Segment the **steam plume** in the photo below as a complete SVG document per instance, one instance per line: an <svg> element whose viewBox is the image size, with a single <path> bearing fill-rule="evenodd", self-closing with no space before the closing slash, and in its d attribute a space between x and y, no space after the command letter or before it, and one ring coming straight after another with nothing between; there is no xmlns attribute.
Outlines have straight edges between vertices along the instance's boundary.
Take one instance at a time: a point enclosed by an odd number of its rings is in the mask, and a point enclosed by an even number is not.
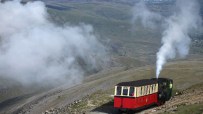
<svg viewBox="0 0 203 114"><path fill-rule="evenodd" d="M79 83L83 78L84 71L81 66L81 62L78 62L78 60L83 61L83 63L89 67L98 68L98 61L104 58L105 54L105 49L103 45L97 41L95 35L94 35L92 26L83 24L76 26L67 25L62 27L60 27L52 23L48 19L48 14L45 7L44 3L39 1L35 2L30 2L24 5L21 4L19 0L9 1L4 3L0 3L0 36L1 40L0 49L0 76L6 78L14 79L24 84L37 83L58 83L65 82L69 84Z"/></svg>
<svg viewBox="0 0 203 114"><path fill-rule="evenodd" d="M189 34L191 31L198 28L198 25L201 25L201 18L199 14L200 14L200 6L199 6L197 1L195 0L177 0L176 3L177 8L173 15L166 19L166 28L163 34L162 41L162 45L157 54L157 60L156 67L157 65L156 75L157 79L163 66L166 62L168 59L172 59L176 57L178 53L179 58L180 57L184 57L188 54L191 40Z"/></svg>
<svg viewBox="0 0 203 114"><path fill-rule="evenodd" d="M148 27L152 28L156 27L156 22L161 20L162 18L162 16L160 14L150 11L147 7L144 1L141 0L140 2L136 4L133 8L133 22L135 22L140 21L142 25L146 26L144 27Z"/></svg>
<svg viewBox="0 0 203 114"><path fill-rule="evenodd" d="M156 67L157 67L156 72L156 77L158 78L163 66L167 61L169 59L173 59L178 56L179 57L184 57L189 53L189 49L191 40L189 34L191 32L199 28L202 23L201 21L202 21L200 14L200 7L197 1L198 0L177 0L175 4L175 9L173 13L168 17L164 17L157 13L151 11L146 7L145 3L141 1L140 3L136 4L133 10L133 21L139 20L140 19L142 23L145 27L154 28L154 26L157 26L155 21L159 21L159 22L162 26L164 28L164 32L162 34L162 45L157 54L157 58Z"/></svg>

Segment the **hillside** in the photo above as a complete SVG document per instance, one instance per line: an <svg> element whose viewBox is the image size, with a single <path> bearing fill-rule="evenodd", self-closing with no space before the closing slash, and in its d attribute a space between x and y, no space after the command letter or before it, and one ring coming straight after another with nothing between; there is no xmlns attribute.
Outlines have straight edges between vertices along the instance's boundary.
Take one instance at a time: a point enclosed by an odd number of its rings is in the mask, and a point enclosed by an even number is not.
<svg viewBox="0 0 203 114"><path fill-rule="evenodd" d="M61 2L63 3L48 2L47 4L48 10L52 18L51 19L55 22L62 25L66 23L71 24L75 24L84 23L93 25L95 32L98 36L99 40L108 48L111 54L115 57L122 56L122 58L129 57L139 60L147 62L149 65L155 62L155 55L161 45L161 35L162 29L152 29L144 27L140 24L134 25L132 22L132 6L125 4L106 2L88 2L84 3L78 2ZM194 34L190 34L193 36L192 41L191 50L191 54L202 54L202 42L201 42L203 33L202 35L201 31ZM171 4L149 4L149 6L152 10L156 12L160 12L164 15L169 15L172 8Z"/></svg>
<svg viewBox="0 0 203 114"><path fill-rule="evenodd" d="M45 113L89 113L93 114L98 112L103 113L115 113L112 106L114 85L121 82L155 77L155 70L156 54L161 45L162 28L151 29L144 27L139 23L135 26L132 22L132 10L133 4L138 0L134 0L127 2L124 0L106 0L102 1L98 0L59 0L42 0L46 3L47 10L50 16L49 20L60 26L69 25L78 25L82 23L92 25L94 29L94 33L100 43L101 42L106 48L110 61L107 68L103 68L99 70L89 71L85 74L85 79L81 83L74 85L65 84L63 85L43 85L33 84L26 86L14 80L0 77L0 113L4 114L17 113L15 114L22 113L36 114ZM190 34L192 38L190 53L185 59L178 59L171 61L165 66L161 76L162 77L170 78L174 80L174 93L179 92L184 94L176 96L164 106L159 108L155 107L146 111L147 112L151 113L151 111L156 110L156 112L165 113L172 113L176 112L183 113L187 112L187 108L198 111L196 113L203 112L201 108L203 104L201 99L199 103L194 97L194 103L188 103L189 102L187 95L192 96L198 94L200 94L196 96L200 99L202 94L203 74L203 34L202 29L198 31ZM171 4L165 4L164 7L157 3L153 3L148 6L154 11L160 12L165 16L170 15L170 10L172 10ZM203 17L203 2L200 0L201 7ZM179 100L184 98L185 99L184 103ZM166 112L167 108L173 109ZM144 110L139 113L144 113ZM197 92L192 92L197 90Z"/></svg>
<svg viewBox="0 0 203 114"><path fill-rule="evenodd" d="M65 85L49 91L34 96L29 98L22 96L24 98L18 102L13 99L3 102L0 105L5 107L1 111L1 113L6 112L11 112L13 111L19 113L24 113L28 112L32 114L39 113L47 111L57 111L60 113L75 113L73 112L79 113L86 112L86 113L98 111L104 112L109 111L114 111L108 108L112 109L112 97L114 85L119 82L124 81L136 80L145 78L149 78L154 77L154 68L151 66L144 66L146 67L134 68L130 69L118 68L109 69L109 71L106 71L87 77L82 84L67 89ZM203 83L202 80L202 72L203 74L202 67L203 67L202 58L191 59L182 61L169 63L164 70L161 75L161 77L169 77L174 80L174 91L182 91L193 86L194 85ZM9 101L13 103L9 105L6 105ZM105 107L107 108L105 111Z"/></svg>

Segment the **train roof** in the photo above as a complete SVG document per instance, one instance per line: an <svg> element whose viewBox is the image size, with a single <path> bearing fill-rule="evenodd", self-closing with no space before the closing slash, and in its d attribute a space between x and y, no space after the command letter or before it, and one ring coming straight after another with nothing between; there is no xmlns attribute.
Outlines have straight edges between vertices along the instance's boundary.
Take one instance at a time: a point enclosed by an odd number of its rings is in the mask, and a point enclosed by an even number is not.
<svg viewBox="0 0 203 114"><path fill-rule="evenodd" d="M157 80L153 79L144 79L135 81L124 82L118 83L117 86L141 86L154 84L158 83Z"/></svg>

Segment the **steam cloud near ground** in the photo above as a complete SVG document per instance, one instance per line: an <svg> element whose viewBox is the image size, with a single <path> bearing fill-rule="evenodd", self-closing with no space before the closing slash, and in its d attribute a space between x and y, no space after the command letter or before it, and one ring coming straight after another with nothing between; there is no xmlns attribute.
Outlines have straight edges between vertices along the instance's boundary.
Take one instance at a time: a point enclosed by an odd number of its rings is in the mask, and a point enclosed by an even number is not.
<svg viewBox="0 0 203 114"><path fill-rule="evenodd" d="M156 74L157 79L163 67L163 66L169 59L173 59L177 57L184 58L187 54L188 56L191 40L191 39L189 35L192 31L196 30L201 27L202 23L202 19L200 15L200 7L197 1L198 0L177 0L175 5L175 9L173 13L173 14L168 17L162 17L160 14L150 11L143 2L140 3L134 6L134 21L139 18L141 19L144 26L146 26L151 27L155 25L155 21L153 20L159 20L160 22L164 20L162 24L164 29L163 33L162 34L162 45L158 52L157 51Z"/></svg>
<svg viewBox="0 0 203 114"><path fill-rule="evenodd" d="M46 10L45 3L38 1L34 2L30 2L26 4L22 5L19 0L9 1L4 3L0 3L0 36L1 40L0 49L0 77L2 77L16 80L23 84L42 83L60 83L65 82L70 85L81 82L83 78L84 72L78 60L78 59L90 67L95 68L99 67L98 63L100 60L105 58L105 49L103 45L98 42L94 34L93 27L89 25L82 24L78 26L74 26L68 25L61 27L54 24L48 20L49 16Z"/></svg>

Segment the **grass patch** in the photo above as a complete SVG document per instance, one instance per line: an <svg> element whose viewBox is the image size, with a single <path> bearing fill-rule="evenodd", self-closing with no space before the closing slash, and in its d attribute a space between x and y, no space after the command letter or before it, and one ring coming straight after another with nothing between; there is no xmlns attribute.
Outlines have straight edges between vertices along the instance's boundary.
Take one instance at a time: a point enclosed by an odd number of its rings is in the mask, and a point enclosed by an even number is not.
<svg viewBox="0 0 203 114"><path fill-rule="evenodd" d="M89 111L104 104L108 103L108 102L113 100L113 97L110 95L112 95L114 91L113 90L115 89L111 89L109 90L105 90L107 91L100 90L92 94L91 95L84 98L80 101L77 103L75 103L69 107L69 111L72 112L82 113L88 111Z"/></svg>

